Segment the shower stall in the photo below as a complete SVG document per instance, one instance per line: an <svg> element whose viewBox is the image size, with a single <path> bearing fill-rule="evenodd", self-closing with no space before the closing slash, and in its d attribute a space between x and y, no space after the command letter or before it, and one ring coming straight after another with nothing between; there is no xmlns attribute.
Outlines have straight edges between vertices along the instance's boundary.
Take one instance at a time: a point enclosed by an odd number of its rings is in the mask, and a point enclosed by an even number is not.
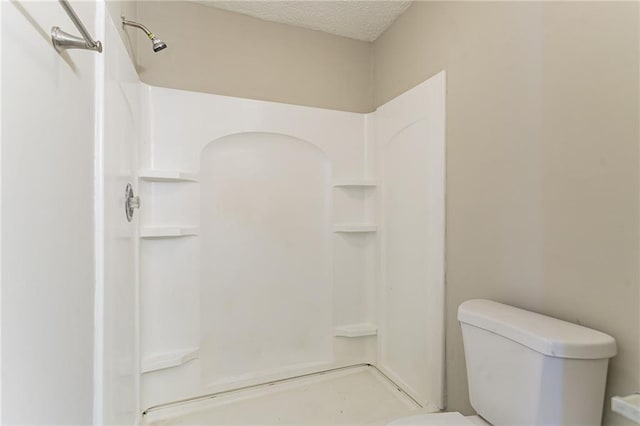
<svg viewBox="0 0 640 426"><path fill-rule="evenodd" d="M191 423L297 423L302 419L357 423L376 420L412 409L436 411L444 407L444 285L445 73L439 73L368 114L362 114L155 87L140 83L120 33L133 26L144 30L157 52L168 47L143 25L110 15L104 2L78 3L78 14L103 46L103 53L79 50L56 52L40 31L67 18L56 3L0 3L2 72L2 325L2 422L22 421L33 398L50 401L45 414L31 412L26 421L120 424L163 421L191 415ZM125 210L134 195L124 191L128 184L140 202L129 222ZM45 378L37 386L22 379L35 368ZM37 90L39 103L21 102ZM37 127L29 123L34 115L43 118ZM69 411L74 402L90 409ZM54 107L62 103L74 116ZM63 392L70 400L54 398ZM40 267L31 269L24 258Z"/></svg>

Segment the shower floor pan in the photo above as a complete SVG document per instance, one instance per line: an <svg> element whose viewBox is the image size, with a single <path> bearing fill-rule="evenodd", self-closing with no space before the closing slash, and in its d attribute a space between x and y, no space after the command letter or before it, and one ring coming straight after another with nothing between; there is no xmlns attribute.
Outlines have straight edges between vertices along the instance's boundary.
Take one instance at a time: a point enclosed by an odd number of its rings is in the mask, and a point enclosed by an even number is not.
<svg viewBox="0 0 640 426"><path fill-rule="evenodd" d="M420 405L375 367L368 365L360 365L326 371L221 393L150 409L145 413L143 424L149 425L382 425L394 418L425 411Z"/></svg>

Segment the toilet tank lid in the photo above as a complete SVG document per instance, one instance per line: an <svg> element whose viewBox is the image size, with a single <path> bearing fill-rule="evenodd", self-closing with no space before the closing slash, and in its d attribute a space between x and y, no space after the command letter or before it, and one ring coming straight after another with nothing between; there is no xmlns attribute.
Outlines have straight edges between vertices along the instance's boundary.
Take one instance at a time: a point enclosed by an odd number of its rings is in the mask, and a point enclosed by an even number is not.
<svg viewBox="0 0 640 426"><path fill-rule="evenodd" d="M564 358L591 359L603 359L613 357L616 353L616 343L613 337L601 332L582 326L489 300L477 299L467 301L461 304L458 310L458 320L462 323L468 324L494 333L524 345L540 353L550 356Z"/></svg>

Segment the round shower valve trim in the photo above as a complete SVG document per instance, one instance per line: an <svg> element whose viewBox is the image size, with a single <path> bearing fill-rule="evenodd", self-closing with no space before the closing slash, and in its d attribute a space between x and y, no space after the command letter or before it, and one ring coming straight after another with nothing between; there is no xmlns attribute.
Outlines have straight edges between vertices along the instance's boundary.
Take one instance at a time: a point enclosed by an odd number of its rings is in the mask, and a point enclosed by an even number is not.
<svg viewBox="0 0 640 426"><path fill-rule="evenodd" d="M135 196L133 191L132 184L128 183L125 190L125 212L128 223L132 221L134 213L134 209L140 208L140 201L139 196Z"/></svg>

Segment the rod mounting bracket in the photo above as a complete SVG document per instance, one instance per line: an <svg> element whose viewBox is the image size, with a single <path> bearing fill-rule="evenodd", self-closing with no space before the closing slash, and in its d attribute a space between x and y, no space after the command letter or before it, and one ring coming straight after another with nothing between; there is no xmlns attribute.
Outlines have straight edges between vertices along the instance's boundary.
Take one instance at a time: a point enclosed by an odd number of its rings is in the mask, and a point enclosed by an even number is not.
<svg viewBox="0 0 640 426"><path fill-rule="evenodd" d="M65 49L82 49L96 51L100 53L102 52L102 43L96 40L95 45L92 45L84 39L70 34L62 30L59 27L55 26L51 30L51 37L54 48L59 52Z"/></svg>
<svg viewBox="0 0 640 426"><path fill-rule="evenodd" d="M102 43L93 39L84 25L67 0L58 0L70 19L81 34L82 38L70 34L63 31L57 26L52 27L51 34L52 42L55 49L59 52L65 49L81 49L102 52Z"/></svg>

